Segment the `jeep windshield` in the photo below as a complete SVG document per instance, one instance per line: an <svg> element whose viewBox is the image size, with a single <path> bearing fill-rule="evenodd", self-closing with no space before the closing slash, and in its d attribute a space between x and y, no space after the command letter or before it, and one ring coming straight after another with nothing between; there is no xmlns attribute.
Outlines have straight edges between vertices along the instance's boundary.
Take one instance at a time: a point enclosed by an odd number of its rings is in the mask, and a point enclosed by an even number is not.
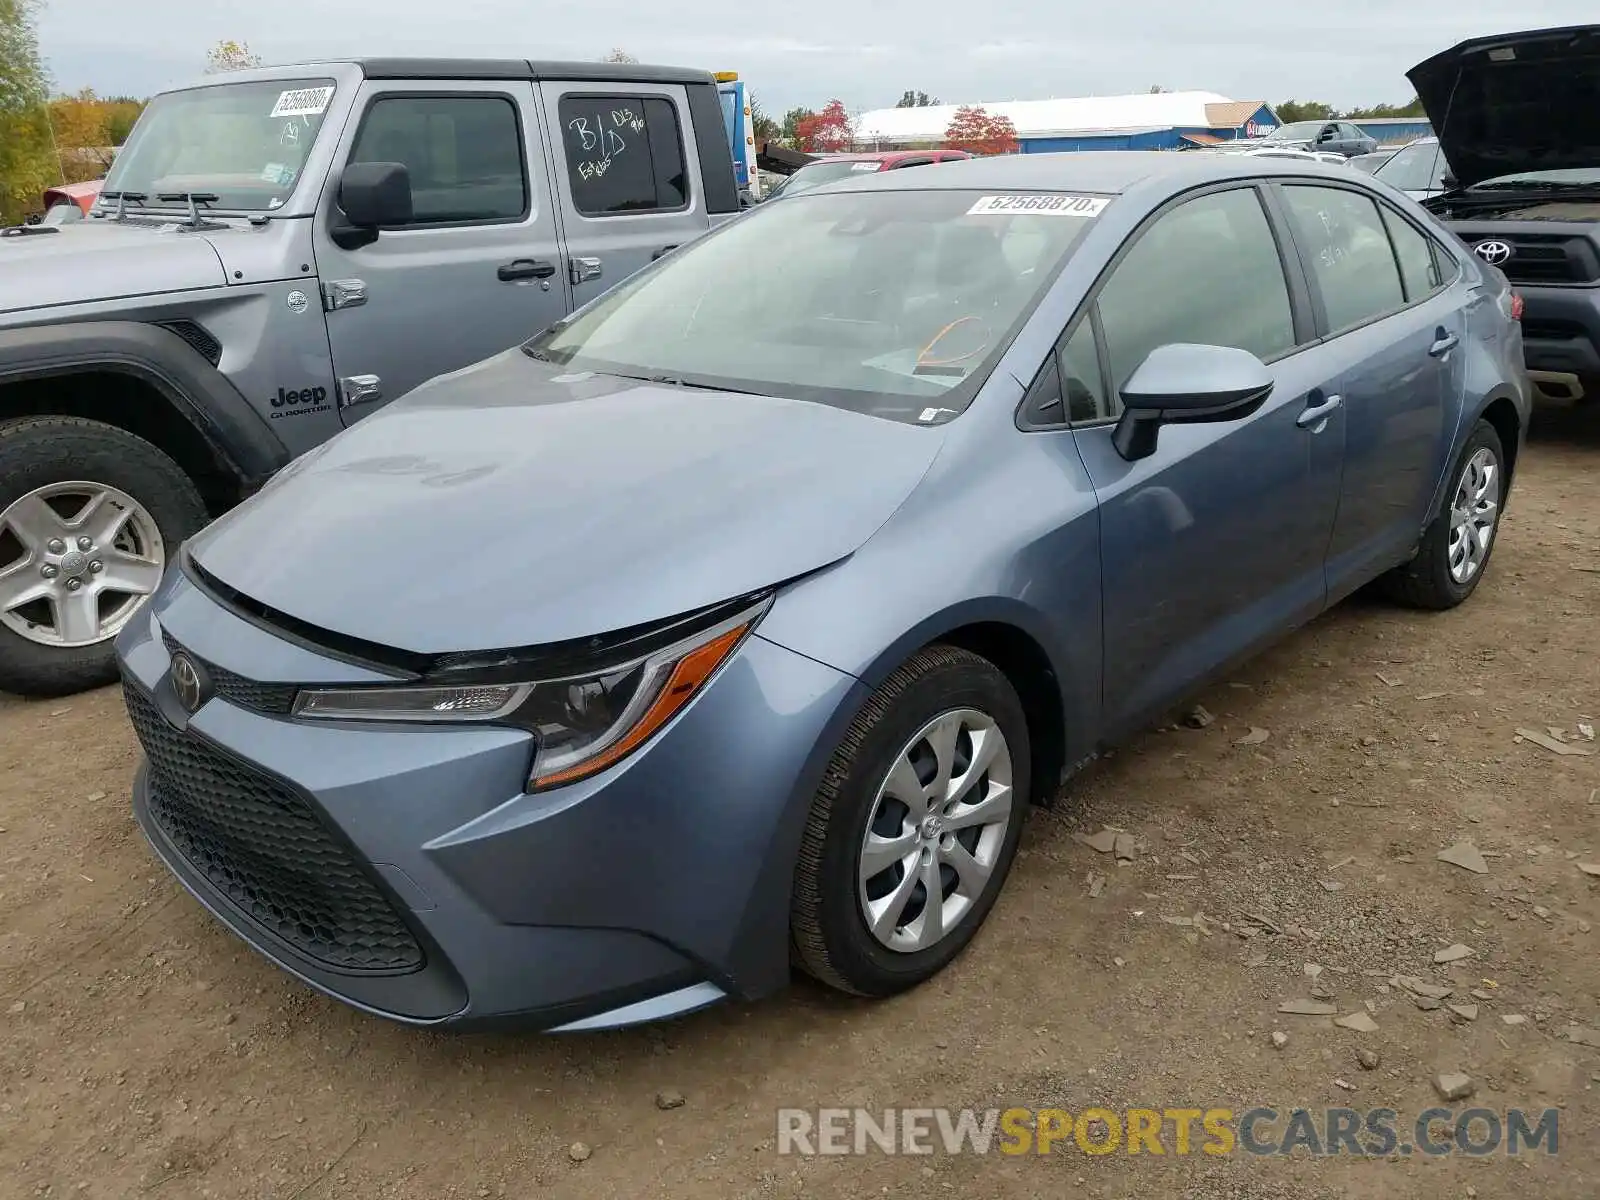
<svg viewBox="0 0 1600 1200"><path fill-rule="evenodd" d="M526 353L574 372L590 371L677 385L813 400L914 424L940 421L964 409L1107 199L1050 193L998 196L963 190L870 189L812 192L753 212L680 249L523 346ZM785 271L776 286L754 290L729 285L775 247L781 247Z"/></svg>
<svg viewBox="0 0 1600 1200"><path fill-rule="evenodd" d="M212 211L271 211L283 206L294 191L336 89L332 79L309 78L218 84L162 94L151 102L118 155L104 185L104 193L123 193L131 209L186 208L186 200L161 198L186 194L216 197L203 206ZM99 207L112 209L119 201L103 194Z"/></svg>

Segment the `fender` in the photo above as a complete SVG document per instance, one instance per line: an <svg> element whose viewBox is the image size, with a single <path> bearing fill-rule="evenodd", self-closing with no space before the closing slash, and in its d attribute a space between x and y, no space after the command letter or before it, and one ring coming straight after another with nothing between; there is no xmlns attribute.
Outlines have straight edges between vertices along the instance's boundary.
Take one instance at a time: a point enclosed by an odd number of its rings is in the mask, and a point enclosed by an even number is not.
<svg viewBox="0 0 1600 1200"><path fill-rule="evenodd" d="M275 433L226 377L177 334L154 324L132 321L93 321L50 326L36 326L0 331L0 385L10 382L107 369L129 375L157 389L203 436L221 462L236 475L246 491L254 489L290 459Z"/></svg>
<svg viewBox="0 0 1600 1200"><path fill-rule="evenodd" d="M1529 426L1530 408L1526 403L1520 403L1516 390L1501 384L1485 396L1480 403L1464 411L1464 419L1460 421L1451 441L1451 446L1426 512L1424 525L1418 532L1419 542L1408 559L1415 556L1416 549L1442 504L1445 494L1452 484L1456 461L1472 431L1489 409L1501 401L1509 402L1517 414L1519 427L1516 446L1508 447L1513 459L1513 467L1507 474L1501 496L1502 506L1507 502L1515 476L1515 463L1520 461Z"/></svg>

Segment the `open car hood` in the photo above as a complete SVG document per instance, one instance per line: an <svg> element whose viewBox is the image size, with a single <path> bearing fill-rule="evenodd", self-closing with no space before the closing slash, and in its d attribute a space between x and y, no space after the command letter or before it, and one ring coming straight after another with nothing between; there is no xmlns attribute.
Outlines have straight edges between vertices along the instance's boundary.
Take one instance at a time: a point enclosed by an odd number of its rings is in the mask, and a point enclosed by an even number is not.
<svg viewBox="0 0 1600 1200"><path fill-rule="evenodd" d="M1467 40L1418 64L1407 73L1441 142L1445 158L1459 186L1469 186L1496 177L1528 171L1600 167L1600 24L1514 33Z"/></svg>

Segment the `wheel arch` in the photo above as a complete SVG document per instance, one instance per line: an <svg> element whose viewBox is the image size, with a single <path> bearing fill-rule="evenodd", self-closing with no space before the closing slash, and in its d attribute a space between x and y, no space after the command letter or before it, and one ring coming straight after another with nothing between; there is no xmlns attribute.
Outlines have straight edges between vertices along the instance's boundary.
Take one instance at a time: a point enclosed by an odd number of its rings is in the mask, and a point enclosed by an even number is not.
<svg viewBox="0 0 1600 1200"><path fill-rule="evenodd" d="M1085 730L1084 698L1074 696L1067 683L1074 677L1061 654L1051 652L1052 642L1039 615L1022 603L996 597L964 603L928 618L884 650L857 675L871 694L895 669L925 647L942 643L964 649L992 663L1016 690L1028 721L1033 804L1047 805L1053 801L1072 756L1071 729Z"/></svg>
<svg viewBox="0 0 1600 1200"><path fill-rule="evenodd" d="M0 331L0 418L52 415L75 416L103 422L143 438L174 459L196 483L214 514L237 502L289 459L282 443L221 372L176 333L156 325L139 322L86 322Z"/></svg>

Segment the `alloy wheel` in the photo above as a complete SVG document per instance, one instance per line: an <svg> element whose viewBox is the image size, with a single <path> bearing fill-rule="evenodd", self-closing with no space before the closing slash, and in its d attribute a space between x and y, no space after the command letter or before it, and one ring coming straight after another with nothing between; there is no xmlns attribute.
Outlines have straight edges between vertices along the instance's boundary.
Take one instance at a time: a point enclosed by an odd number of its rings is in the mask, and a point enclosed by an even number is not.
<svg viewBox="0 0 1600 1200"><path fill-rule="evenodd" d="M1006 739L994 719L975 709L960 709L935 716L904 744L877 790L858 857L858 889L861 912L874 939L894 952L911 953L931 948L951 933L981 897L999 860L1014 813L1012 762Z"/></svg>
<svg viewBox="0 0 1600 1200"><path fill-rule="evenodd" d="M69 481L38 488L20 497L0 512L0 624L35 644L56 648L85 647L114 638L156 590L165 567L164 542L154 519L144 507L120 489L93 482Z"/></svg>
<svg viewBox="0 0 1600 1200"><path fill-rule="evenodd" d="M1457 585L1467 583L1479 572L1488 556L1495 534L1500 511L1501 488L1499 463L1493 450L1485 446L1479 448L1465 464L1452 502L1448 548L1448 563L1451 576Z"/></svg>

